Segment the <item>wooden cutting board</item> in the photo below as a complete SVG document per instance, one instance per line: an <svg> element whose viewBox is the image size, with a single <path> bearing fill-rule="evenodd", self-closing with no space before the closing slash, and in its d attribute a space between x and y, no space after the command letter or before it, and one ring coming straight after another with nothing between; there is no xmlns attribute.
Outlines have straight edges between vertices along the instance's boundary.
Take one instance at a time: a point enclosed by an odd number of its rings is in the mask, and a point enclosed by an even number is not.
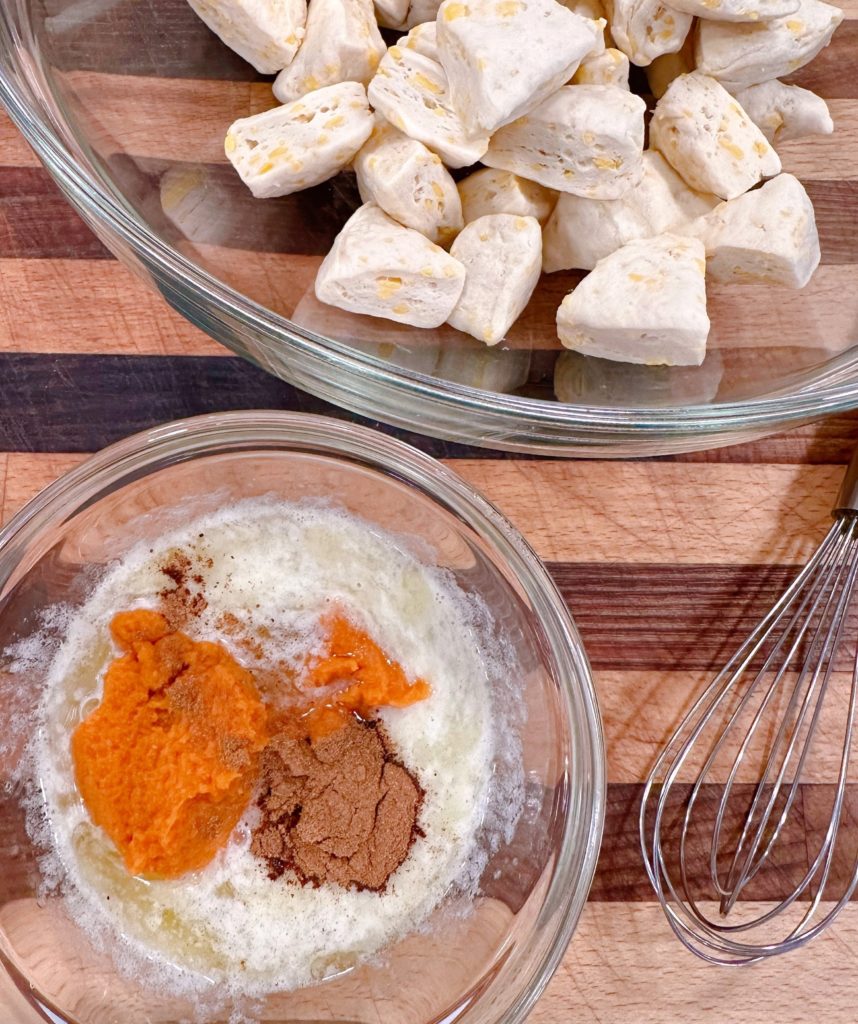
<svg viewBox="0 0 858 1024"><path fill-rule="evenodd" d="M656 752L696 693L815 546L827 527L830 502L858 433L858 415L845 415L749 445L690 456L633 462L580 462L524 459L398 434L441 458L486 494L520 529L547 562L580 626L594 667L608 743L609 802L604 852L588 906L563 964L530 1018L533 1024L587 1021L615 1024L658 1022L854 1022L858 1016L858 982L851 975L858 945L858 913L848 907L835 930L798 955L745 971L721 971L704 966L680 950L651 894L641 864L636 831L641 784ZM62 200L45 172L8 122L0 120L0 192L0 513L5 519L46 484L90 453L131 432L171 418L213 410L260 407L341 413L240 361L181 319L111 258ZM21 1024L37 1019L5 978L0 981L0 1021ZM852 127L858 123L858 103L847 97ZM848 132L838 144L851 145L856 137Z"/></svg>

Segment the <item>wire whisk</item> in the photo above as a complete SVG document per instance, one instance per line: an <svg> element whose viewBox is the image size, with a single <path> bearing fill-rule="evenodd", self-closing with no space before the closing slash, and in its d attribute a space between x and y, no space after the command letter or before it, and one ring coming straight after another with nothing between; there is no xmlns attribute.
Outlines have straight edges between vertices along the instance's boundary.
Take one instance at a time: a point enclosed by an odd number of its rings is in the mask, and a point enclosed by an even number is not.
<svg viewBox="0 0 858 1024"><path fill-rule="evenodd" d="M698 699L660 755L646 783L640 813L640 840L648 876L673 930L686 947L709 963L734 966L756 962L803 946L829 926L852 897L858 883L858 841L847 798L858 685L858 614L853 601L858 565L858 454L855 450L833 510L834 523L810 561Z"/></svg>

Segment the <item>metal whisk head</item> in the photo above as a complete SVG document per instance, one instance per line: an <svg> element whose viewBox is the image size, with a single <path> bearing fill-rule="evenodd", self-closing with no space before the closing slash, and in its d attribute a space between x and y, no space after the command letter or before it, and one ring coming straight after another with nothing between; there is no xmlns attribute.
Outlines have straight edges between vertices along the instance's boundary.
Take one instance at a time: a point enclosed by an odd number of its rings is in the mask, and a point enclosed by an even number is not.
<svg viewBox="0 0 858 1024"><path fill-rule="evenodd" d="M673 930L688 949L709 962L730 965L747 964L803 946L831 923L858 887L858 838L846 802L858 686L858 609L853 607L858 563L858 452L854 453L834 509L834 523L811 560L698 699L661 754L646 783L640 814L640 838L648 875Z"/></svg>

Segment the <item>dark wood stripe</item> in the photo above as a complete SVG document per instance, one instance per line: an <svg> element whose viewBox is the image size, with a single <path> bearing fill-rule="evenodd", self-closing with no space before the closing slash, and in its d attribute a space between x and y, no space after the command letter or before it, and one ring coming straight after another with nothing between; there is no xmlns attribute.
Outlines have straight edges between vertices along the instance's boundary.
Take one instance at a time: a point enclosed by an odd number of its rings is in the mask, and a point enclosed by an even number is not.
<svg viewBox="0 0 858 1024"><path fill-rule="evenodd" d="M111 253L96 237L65 199L46 171L40 167L4 167L0 176L0 258L68 258L85 259L112 258Z"/></svg>
<svg viewBox="0 0 858 1024"><path fill-rule="evenodd" d="M133 200L144 219L174 246L186 237L195 243L241 250L319 256L326 254L343 224L360 203L353 173L344 172L331 181L292 196L262 202L255 200L230 167L223 165L182 164L118 155L109 160L116 180ZM0 258L104 258L110 255L63 198L43 167L6 167L0 177ZM825 265L858 264L858 233L852 229L858 221L858 181L807 181L806 186L816 210ZM161 198L161 181L175 181L194 175L194 191L165 212Z"/></svg>
<svg viewBox="0 0 858 1024"><path fill-rule="evenodd" d="M245 81L256 81L272 76L260 76L254 68L227 47L205 26L185 0L121 0L117 4L63 4L60 12L54 13L57 5L43 0L48 15L47 28L41 38L49 62L59 71L88 70L126 75Z"/></svg>
<svg viewBox="0 0 858 1024"><path fill-rule="evenodd" d="M601 902L643 902L653 900L653 891L646 876L639 847L638 818L643 787L637 784L609 785L604 839L590 899ZM819 850L830 819L834 786L826 784L801 784L799 795L769 864L761 870L743 893L743 900L780 900L785 898L800 882ZM711 824L723 791L719 785L704 785L698 804L701 827L689 831L687 864L690 890L697 899L714 899L709 879L709 854L711 843ZM858 858L858 784L852 783L847 786L843 818L827 893L832 898L839 898L845 890ZM753 793L753 785L736 786L736 799L730 802L725 822L726 835L737 835ZM671 821L682 808L688 791L686 787L677 787L671 795L664 821ZM677 849L675 828L665 828L662 837L668 861L675 870ZM804 894L804 901L811 899L812 891Z"/></svg>
<svg viewBox="0 0 858 1024"><path fill-rule="evenodd" d="M192 357L61 355L0 353L0 451L41 452L92 452L133 433L175 418L240 409L276 409L300 411L352 420L396 436L437 457L523 458L506 453L478 449L403 431L347 413L288 384L237 357Z"/></svg>
<svg viewBox="0 0 858 1024"><path fill-rule="evenodd" d="M596 670L718 671L777 600L795 576L799 567L780 565L715 565L579 564L551 562L548 566L580 629L591 663ZM848 651L844 649L838 667L845 670L851 667Z"/></svg>

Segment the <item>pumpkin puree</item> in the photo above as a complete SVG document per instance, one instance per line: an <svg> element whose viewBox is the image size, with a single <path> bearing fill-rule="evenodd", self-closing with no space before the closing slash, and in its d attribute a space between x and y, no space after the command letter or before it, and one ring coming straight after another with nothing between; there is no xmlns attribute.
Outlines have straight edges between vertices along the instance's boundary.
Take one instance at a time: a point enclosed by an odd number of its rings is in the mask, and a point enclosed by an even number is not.
<svg viewBox="0 0 858 1024"><path fill-rule="evenodd" d="M267 714L251 677L220 644L194 641L180 632L170 632L165 616L153 611L139 610L116 614L111 624L112 636L125 654L113 661L106 672L102 702L74 731L71 744L78 787L92 820L112 838L130 873L170 879L206 866L225 843L251 798L257 774L257 754L268 741Z"/></svg>
<svg viewBox="0 0 858 1024"><path fill-rule="evenodd" d="M270 716L251 676L221 644L197 641L171 628L160 612L139 610L117 613L110 626L115 642L125 653L107 667L101 704L74 730L71 745L78 787L93 822L111 837L130 873L159 878L174 878L207 865L226 842L249 803L258 778L258 755L273 735L286 733L317 741L359 717L368 719L379 706L405 707L429 696L431 689L424 680L409 681L402 667L387 656L371 637L338 612L326 620L330 653L310 666L302 686L313 691L341 683L344 688Z"/></svg>

